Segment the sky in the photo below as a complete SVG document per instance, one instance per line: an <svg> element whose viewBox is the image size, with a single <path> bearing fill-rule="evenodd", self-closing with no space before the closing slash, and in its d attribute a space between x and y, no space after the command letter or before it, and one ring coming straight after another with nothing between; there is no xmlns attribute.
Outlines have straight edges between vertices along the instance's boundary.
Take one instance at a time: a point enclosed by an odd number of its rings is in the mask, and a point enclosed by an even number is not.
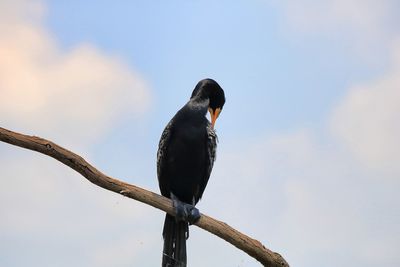
<svg viewBox="0 0 400 267"><path fill-rule="evenodd" d="M281 253L291 266L324 267L351 266L400 266L400 227L400 123L400 3L394 0L339 0L174 1L116 1L5 0L0 2L0 127L45 138L79 154L107 175L158 192L156 173L156 152L161 131L178 109L185 104L197 82L206 77L213 78L224 88L227 101L216 125L219 140L217 160L206 190L198 206L201 212L216 218L259 240L270 249ZM97 266L102 267L157 266L161 264L163 212L92 185L77 173L49 157L0 142L0 266ZM257 261L211 234L193 226L188 244L188 266L261 266Z"/></svg>

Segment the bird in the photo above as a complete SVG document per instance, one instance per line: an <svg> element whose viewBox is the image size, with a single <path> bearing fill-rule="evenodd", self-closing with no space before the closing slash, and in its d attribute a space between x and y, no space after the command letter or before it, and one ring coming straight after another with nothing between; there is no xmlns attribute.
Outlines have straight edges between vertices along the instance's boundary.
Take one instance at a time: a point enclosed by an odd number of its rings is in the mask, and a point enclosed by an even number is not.
<svg viewBox="0 0 400 267"><path fill-rule="evenodd" d="M185 267L187 263L186 250L186 240L189 236L189 224L195 223L200 217L198 209L194 207L201 198L208 182L216 158L217 136L214 128L215 123L221 112L225 103L225 92L215 80L208 78L199 81L195 87L188 102L183 106L169 122L162 133L159 143L157 154L157 173L160 191L162 195L172 200L176 213L175 217L167 213L165 218L162 235L164 240L162 262L162 267ZM206 116L208 111L210 115L211 123Z"/></svg>

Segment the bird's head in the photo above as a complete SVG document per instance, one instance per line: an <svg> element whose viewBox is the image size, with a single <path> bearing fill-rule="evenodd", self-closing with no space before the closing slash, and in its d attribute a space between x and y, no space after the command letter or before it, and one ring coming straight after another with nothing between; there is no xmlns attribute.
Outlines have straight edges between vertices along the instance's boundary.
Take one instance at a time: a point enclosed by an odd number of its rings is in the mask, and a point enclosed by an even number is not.
<svg viewBox="0 0 400 267"><path fill-rule="evenodd" d="M191 98L197 98L207 100L209 100L208 110L210 114L211 118L211 123L212 127L214 127L216 120L221 112L225 103L225 96L223 90L217 82L213 80L208 78L209 79L204 79L198 82L198 83L193 91Z"/></svg>

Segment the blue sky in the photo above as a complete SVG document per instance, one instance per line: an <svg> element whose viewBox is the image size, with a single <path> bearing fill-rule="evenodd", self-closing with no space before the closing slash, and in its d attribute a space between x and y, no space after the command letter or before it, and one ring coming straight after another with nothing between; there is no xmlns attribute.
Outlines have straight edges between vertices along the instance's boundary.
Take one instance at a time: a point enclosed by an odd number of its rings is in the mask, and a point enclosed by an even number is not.
<svg viewBox="0 0 400 267"><path fill-rule="evenodd" d="M345 86L349 76L358 76L367 75L369 70L361 63L344 60L347 51L339 55L330 53L331 47L321 47L321 43L326 45L327 40L319 40L319 44L311 44L302 40L286 40L275 17L279 14L264 1L255 1L251 4L241 1L233 3L225 2L201 2L183 3L179 1L170 3L136 4L125 3L111 6L106 3L95 4L89 1L81 5L73 5L54 0L50 5L49 17L47 23L63 46L67 49L83 41L95 43L107 52L120 56L149 80L156 95L157 107L165 108L163 101L158 100L167 98L166 106L176 99L176 105L180 105L185 99L185 92L199 79L210 76L214 77L232 91L230 98L251 106L255 111L264 115L271 122L270 127L287 127L297 120L310 120L317 121L320 113L316 114L312 108L329 109L333 101L341 93L336 88ZM312 96L318 99L313 108L306 104ZM281 109L289 103L293 104L293 109ZM257 98L262 98L263 106L253 100ZM349 63L359 65L351 69L347 67ZM243 115L238 120L244 121L248 116ZM274 112L279 112L281 118L277 119ZM304 89L294 91L300 84ZM263 124L254 122L256 128ZM176 90L177 94L170 93ZM183 98L177 99L177 95Z"/></svg>
<svg viewBox="0 0 400 267"><path fill-rule="evenodd" d="M170 1L109 3L105 1L19 1L2 1L0 5L0 83L0 126L47 138L80 154L109 175L158 192L155 158L159 137L166 123L187 100L198 80L207 77L216 79L225 90L227 102L216 126L219 136L218 156L210 182L199 207L201 211L226 222L261 241L269 248L283 254L292 266L399 266L400 258L396 249L400 244L400 213L398 192L400 188L400 126L400 59L399 4L395 1L328 0L324 1ZM0 165L3 171L0 195L0 266L156 266L160 264L162 243L161 230L164 215L160 212L90 185L77 174L52 159L0 143ZM192 226L188 247L189 266L259 266L256 262L230 245Z"/></svg>

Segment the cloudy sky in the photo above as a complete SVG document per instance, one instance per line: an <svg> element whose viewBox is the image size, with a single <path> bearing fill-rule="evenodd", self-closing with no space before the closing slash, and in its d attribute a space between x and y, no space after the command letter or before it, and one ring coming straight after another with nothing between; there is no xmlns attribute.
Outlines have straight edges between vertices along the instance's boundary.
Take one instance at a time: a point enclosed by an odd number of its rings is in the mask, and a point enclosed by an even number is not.
<svg viewBox="0 0 400 267"><path fill-rule="evenodd" d="M313 0L199 1L150 1L141 2L2 0L0 4L0 127L47 138L81 155L108 175L158 192L155 163L158 140L166 123L187 100L198 80L206 77L215 78L225 90L227 101L216 127L219 135L218 156L211 179L199 207L201 211L219 219L258 239L271 249L281 253L291 265L300 267L375 266L395 267L400 265L400 122L400 3L394 0L373 1ZM72 170L50 158L0 142L0 266L118 266L159 266L161 261L163 213L92 185ZM193 226L188 245L188 266L260 266L257 262L227 243Z"/></svg>

